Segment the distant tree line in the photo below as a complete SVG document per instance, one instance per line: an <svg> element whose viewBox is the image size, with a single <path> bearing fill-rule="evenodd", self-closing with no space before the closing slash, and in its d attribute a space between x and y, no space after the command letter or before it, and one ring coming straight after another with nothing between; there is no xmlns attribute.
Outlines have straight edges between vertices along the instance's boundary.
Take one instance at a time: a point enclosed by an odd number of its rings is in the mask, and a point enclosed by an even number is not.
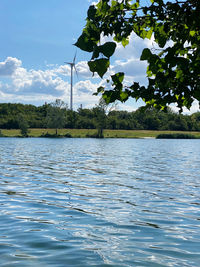
<svg viewBox="0 0 200 267"><path fill-rule="evenodd" d="M32 128L65 128L88 129L114 129L137 130L169 130L192 131L200 131L200 112L197 112L190 115L177 114L170 109L166 112L160 111L150 108L144 111L141 107L133 112L113 110L111 111L106 111L100 104L91 109L86 109L80 108L76 111L72 111L68 109L66 104L60 100L57 100L53 103L49 104L45 104L41 106L18 104L4 103L0 104L0 129L13 129Z"/></svg>

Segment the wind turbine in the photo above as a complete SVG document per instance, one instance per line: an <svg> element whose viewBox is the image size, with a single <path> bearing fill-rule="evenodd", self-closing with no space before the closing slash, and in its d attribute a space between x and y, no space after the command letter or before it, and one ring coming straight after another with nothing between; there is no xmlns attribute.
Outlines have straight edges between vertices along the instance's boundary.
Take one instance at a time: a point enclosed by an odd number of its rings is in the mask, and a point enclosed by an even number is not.
<svg viewBox="0 0 200 267"><path fill-rule="evenodd" d="M76 52L73 60L73 62L63 62L66 64L70 65L71 69L71 85L70 100L70 110L73 110L73 69L75 69L76 73L77 73L75 65L76 56Z"/></svg>

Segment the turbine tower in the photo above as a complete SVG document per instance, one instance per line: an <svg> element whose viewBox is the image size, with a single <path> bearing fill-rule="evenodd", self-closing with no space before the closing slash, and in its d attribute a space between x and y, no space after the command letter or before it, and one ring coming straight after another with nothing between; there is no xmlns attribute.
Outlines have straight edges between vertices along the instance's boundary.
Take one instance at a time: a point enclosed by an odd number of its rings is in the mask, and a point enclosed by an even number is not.
<svg viewBox="0 0 200 267"><path fill-rule="evenodd" d="M76 56L76 52L73 60L73 62L66 62L64 63L70 65L71 69L71 84L70 99L70 110L73 110L73 69L75 69L76 73L77 73L75 65Z"/></svg>

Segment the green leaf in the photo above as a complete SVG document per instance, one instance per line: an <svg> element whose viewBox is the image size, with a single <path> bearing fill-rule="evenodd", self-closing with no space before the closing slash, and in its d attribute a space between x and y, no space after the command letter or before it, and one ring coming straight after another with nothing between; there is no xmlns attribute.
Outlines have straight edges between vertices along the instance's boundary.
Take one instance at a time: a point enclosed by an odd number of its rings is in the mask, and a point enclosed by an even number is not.
<svg viewBox="0 0 200 267"><path fill-rule="evenodd" d="M119 3L115 0L112 0L111 4L113 7L117 5Z"/></svg>
<svg viewBox="0 0 200 267"><path fill-rule="evenodd" d="M96 10L97 11L94 5L91 5L89 8L87 13L89 21L90 19L94 19L96 14Z"/></svg>
<svg viewBox="0 0 200 267"><path fill-rule="evenodd" d="M199 101L200 101L200 90L196 90L193 95L194 95L195 98Z"/></svg>
<svg viewBox="0 0 200 267"><path fill-rule="evenodd" d="M187 109L190 109L192 103L191 99L189 100L190 99L185 99L183 100L183 104L186 108L187 106Z"/></svg>
<svg viewBox="0 0 200 267"><path fill-rule="evenodd" d="M93 50L94 44L85 32L83 32L81 36L80 36L75 44L75 46L76 46L82 50L89 52L92 52Z"/></svg>
<svg viewBox="0 0 200 267"><path fill-rule="evenodd" d="M101 86L97 88L97 92L99 93L103 93L105 88L102 86Z"/></svg>
<svg viewBox="0 0 200 267"><path fill-rule="evenodd" d="M129 43L129 39L127 38L123 38L121 44L122 42L123 47L126 47Z"/></svg>
<svg viewBox="0 0 200 267"><path fill-rule="evenodd" d="M100 57L99 56L99 50L97 45L93 50L92 60L93 59Z"/></svg>
<svg viewBox="0 0 200 267"><path fill-rule="evenodd" d="M105 89L103 86L101 86L97 88L97 92L96 92L92 94L96 96L100 93L103 93Z"/></svg>
<svg viewBox="0 0 200 267"><path fill-rule="evenodd" d="M162 49L165 45L167 40L167 35L164 29L164 25L161 25L160 23L156 25L155 30L155 40Z"/></svg>
<svg viewBox="0 0 200 267"><path fill-rule="evenodd" d="M124 9L124 4L122 3L121 2L119 6L121 11Z"/></svg>
<svg viewBox="0 0 200 267"><path fill-rule="evenodd" d="M111 101L111 97L110 97L112 93L111 91L106 91L105 93L104 91L104 95L103 93L102 97L106 103L107 104L111 103L110 99ZM108 93L110 92L110 94Z"/></svg>
<svg viewBox="0 0 200 267"><path fill-rule="evenodd" d="M108 4L109 0L102 0L100 1L99 1L97 5L96 5L101 12L103 16L104 15L105 15L108 10L109 10L110 6Z"/></svg>
<svg viewBox="0 0 200 267"><path fill-rule="evenodd" d="M179 79L181 79L183 76L183 71L181 70L177 70L176 74L176 78Z"/></svg>
<svg viewBox="0 0 200 267"><path fill-rule="evenodd" d="M146 48L144 50L143 48L142 56L141 54L140 60L148 60L152 57L152 53L151 53L150 49Z"/></svg>
<svg viewBox="0 0 200 267"><path fill-rule="evenodd" d="M104 55L105 56L109 58L110 57L114 54L116 47L116 43L114 42L106 42L104 45L100 46L99 47L99 52L103 53Z"/></svg>
<svg viewBox="0 0 200 267"><path fill-rule="evenodd" d="M149 70L149 65L147 68L146 74L147 72L147 77L151 77L153 74L151 70Z"/></svg>
<svg viewBox="0 0 200 267"><path fill-rule="evenodd" d="M111 76L112 80L115 85L121 84L123 82L124 78L124 73L122 72L118 72L120 73L116 73L116 74Z"/></svg>
<svg viewBox="0 0 200 267"><path fill-rule="evenodd" d="M129 96L127 92L121 92L120 96L120 100L123 102L125 102L128 98Z"/></svg>
<svg viewBox="0 0 200 267"><path fill-rule="evenodd" d="M189 32L190 36L192 36L193 37L196 33L197 32L193 30Z"/></svg>
<svg viewBox="0 0 200 267"><path fill-rule="evenodd" d="M108 68L109 68L110 64L109 60L104 58L102 59L98 59L94 61L89 61L88 64L89 67L91 72L95 73L96 71L101 78L102 78L105 73L106 73Z"/></svg>
<svg viewBox="0 0 200 267"><path fill-rule="evenodd" d="M179 99L179 95L175 95L175 97L178 101Z"/></svg>
<svg viewBox="0 0 200 267"><path fill-rule="evenodd" d="M137 91L138 90L140 86L139 87L139 83L135 82L134 82L132 86L129 88L133 90L133 91Z"/></svg>
<svg viewBox="0 0 200 267"><path fill-rule="evenodd" d="M136 9L139 7L139 3L137 2L131 5L131 9L135 10Z"/></svg>
<svg viewBox="0 0 200 267"><path fill-rule="evenodd" d="M142 30L142 32L140 29L139 36L143 39L145 39L147 34L146 30Z"/></svg>
<svg viewBox="0 0 200 267"><path fill-rule="evenodd" d="M149 30L146 34L146 38L150 40L153 32L152 28L151 30Z"/></svg>

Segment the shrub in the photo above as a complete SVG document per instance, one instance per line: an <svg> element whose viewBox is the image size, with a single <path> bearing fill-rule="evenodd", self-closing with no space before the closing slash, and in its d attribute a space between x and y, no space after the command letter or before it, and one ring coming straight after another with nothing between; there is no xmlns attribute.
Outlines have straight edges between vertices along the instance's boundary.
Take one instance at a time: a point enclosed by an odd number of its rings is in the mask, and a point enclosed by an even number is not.
<svg viewBox="0 0 200 267"><path fill-rule="evenodd" d="M64 136L68 138L72 138L72 135L71 134L67 132Z"/></svg>
<svg viewBox="0 0 200 267"><path fill-rule="evenodd" d="M155 138L158 139L195 139L198 137L195 137L195 136L191 134L175 133L173 134L160 134Z"/></svg>

